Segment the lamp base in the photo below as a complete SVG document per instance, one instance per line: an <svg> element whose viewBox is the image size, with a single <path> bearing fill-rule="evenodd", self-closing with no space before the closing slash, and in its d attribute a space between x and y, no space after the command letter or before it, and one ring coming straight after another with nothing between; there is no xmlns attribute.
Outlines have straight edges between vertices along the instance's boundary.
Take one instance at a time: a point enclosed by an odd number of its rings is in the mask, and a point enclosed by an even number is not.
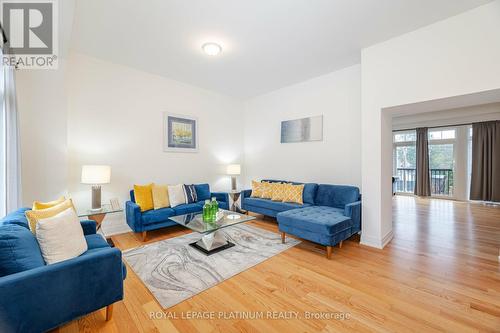
<svg viewBox="0 0 500 333"><path fill-rule="evenodd" d="M231 185L232 191L236 191L236 176L232 176L231 179Z"/></svg>
<svg viewBox="0 0 500 333"><path fill-rule="evenodd" d="M92 206L91 206L93 211L97 211L102 209L101 202L101 186L99 185L92 185Z"/></svg>

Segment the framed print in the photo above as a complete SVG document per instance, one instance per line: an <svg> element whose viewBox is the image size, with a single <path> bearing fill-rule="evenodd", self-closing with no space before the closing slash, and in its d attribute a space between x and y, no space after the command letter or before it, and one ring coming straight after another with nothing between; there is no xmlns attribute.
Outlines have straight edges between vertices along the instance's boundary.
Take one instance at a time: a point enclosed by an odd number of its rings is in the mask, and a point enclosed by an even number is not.
<svg viewBox="0 0 500 333"><path fill-rule="evenodd" d="M189 116L164 113L164 152L198 152L198 132L197 119Z"/></svg>

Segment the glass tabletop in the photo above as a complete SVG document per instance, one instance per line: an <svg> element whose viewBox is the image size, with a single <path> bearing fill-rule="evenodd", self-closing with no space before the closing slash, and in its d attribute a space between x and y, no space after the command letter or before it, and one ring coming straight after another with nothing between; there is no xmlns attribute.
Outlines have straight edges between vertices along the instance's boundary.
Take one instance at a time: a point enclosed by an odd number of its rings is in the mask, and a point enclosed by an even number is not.
<svg viewBox="0 0 500 333"><path fill-rule="evenodd" d="M81 217L92 215L106 214L111 213L121 212L124 210L121 207L113 208L111 204L103 204L99 210L85 209L87 210L78 210L78 216Z"/></svg>
<svg viewBox="0 0 500 333"><path fill-rule="evenodd" d="M255 217L247 215L240 214L236 212L219 209L220 220L213 222L204 222L201 213L193 213L182 215L170 217L169 219L194 231L200 233L207 233L215 231L230 226L256 219Z"/></svg>

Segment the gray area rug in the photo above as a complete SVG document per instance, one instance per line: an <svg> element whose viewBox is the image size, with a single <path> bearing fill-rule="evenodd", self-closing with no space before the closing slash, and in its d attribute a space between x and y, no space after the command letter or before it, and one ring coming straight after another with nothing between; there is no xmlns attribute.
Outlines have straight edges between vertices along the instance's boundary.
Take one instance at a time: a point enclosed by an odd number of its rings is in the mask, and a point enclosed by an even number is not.
<svg viewBox="0 0 500 333"><path fill-rule="evenodd" d="M188 245L200 239L200 234L193 233L143 246L123 252L123 257L152 293L163 308L168 308L200 293L247 269L272 257L287 249L299 244L301 242L287 237L287 243L281 244L281 235L244 224L223 229L228 240L233 242L236 246L208 256Z"/></svg>

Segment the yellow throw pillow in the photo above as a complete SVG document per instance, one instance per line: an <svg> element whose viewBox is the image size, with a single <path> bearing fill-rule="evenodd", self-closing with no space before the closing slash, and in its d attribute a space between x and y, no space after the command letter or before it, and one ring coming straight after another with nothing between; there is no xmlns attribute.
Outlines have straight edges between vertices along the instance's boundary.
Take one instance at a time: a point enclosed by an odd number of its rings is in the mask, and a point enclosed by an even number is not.
<svg viewBox="0 0 500 333"><path fill-rule="evenodd" d="M252 190L251 197L253 197L260 198L262 195L262 182L252 181Z"/></svg>
<svg viewBox="0 0 500 333"><path fill-rule="evenodd" d="M273 188L273 184L271 183L266 182L262 182L261 188L262 190L261 198L267 199L271 199L272 195Z"/></svg>
<svg viewBox="0 0 500 333"><path fill-rule="evenodd" d="M271 200L276 201L283 201L285 197L285 186L286 184L277 183L273 183L272 186L272 195Z"/></svg>
<svg viewBox="0 0 500 333"><path fill-rule="evenodd" d="M153 209L154 207L152 192L153 183L146 185L134 185L134 191L135 201L140 208L142 212Z"/></svg>
<svg viewBox="0 0 500 333"><path fill-rule="evenodd" d="M61 203L66 200L64 196L59 197L61 198L52 201L46 202L34 201L33 204L32 210L37 210L46 209L54 206Z"/></svg>
<svg viewBox="0 0 500 333"><path fill-rule="evenodd" d="M284 190L285 194L284 197L283 202L289 202L294 203L303 204L303 195L304 185L298 185L284 184Z"/></svg>
<svg viewBox="0 0 500 333"><path fill-rule="evenodd" d="M168 186L166 185L159 185L153 184L152 189L152 193L153 205L155 210L158 209L163 208L170 207L170 205L168 193Z"/></svg>
<svg viewBox="0 0 500 333"><path fill-rule="evenodd" d="M50 218L70 208L75 209L71 199L67 199L61 203L56 205L49 208L38 210L29 210L25 212L25 215L28 220L30 229L36 235L36 225L38 222L38 220Z"/></svg>

